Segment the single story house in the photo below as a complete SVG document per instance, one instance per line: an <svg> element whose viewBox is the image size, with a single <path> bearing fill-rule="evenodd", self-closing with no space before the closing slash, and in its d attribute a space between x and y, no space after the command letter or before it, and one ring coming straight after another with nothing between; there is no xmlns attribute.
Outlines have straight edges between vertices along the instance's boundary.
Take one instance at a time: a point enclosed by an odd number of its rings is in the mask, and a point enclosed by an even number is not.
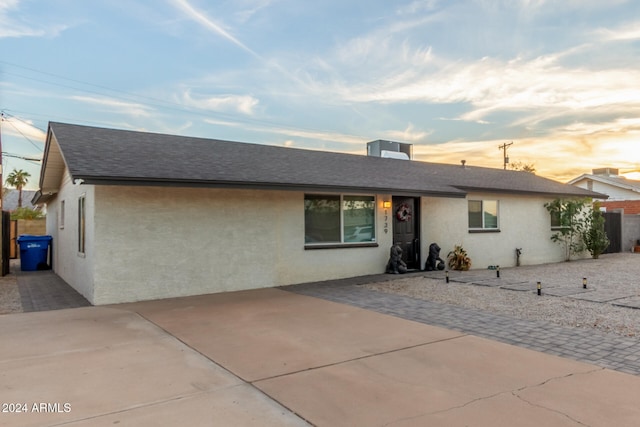
<svg viewBox="0 0 640 427"><path fill-rule="evenodd" d="M355 155L56 123L49 124L36 204L47 204L47 229L54 241L53 270L95 305L267 287L383 273L393 244L400 244L409 268L424 268L430 242L441 245L443 259L457 243L467 250L475 268L516 265L515 248L522 248L522 265L563 261L562 248L551 241L551 217L543 205L557 197L603 197L594 192L522 172L461 165L451 165L360 155Z"/></svg>
<svg viewBox="0 0 640 427"><path fill-rule="evenodd" d="M608 195L608 200L599 202L600 206L607 211L621 211L627 214L640 214L640 181L635 180L631 180L619 175L619 170L616 168L598 168L592 170L592 174L583 174L569 181L568 183L575 186Z"/></svg>
<svg viewBox="0 0 640 427"><path fill-rule="evenodd" d="M592 174L583 174L567 182L577 187L608 195L608 200L598 200L599 205L605 216L605 230L610 241L607 252L640 251L640 181L628 179L620 175L617 168L604 167L591 170Z"/></svg>

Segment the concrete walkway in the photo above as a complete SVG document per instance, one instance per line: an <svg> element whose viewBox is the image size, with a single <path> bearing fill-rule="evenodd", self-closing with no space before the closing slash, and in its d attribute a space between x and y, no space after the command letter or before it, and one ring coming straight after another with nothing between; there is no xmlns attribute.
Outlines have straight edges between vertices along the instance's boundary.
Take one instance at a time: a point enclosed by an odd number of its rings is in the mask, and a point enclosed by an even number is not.
<svg viewBox="0 0 640 427"><path fill-rule="evenodd" d="M0 316L0 380L0 425L23 426L57 425L82 426L132 425L249 426L317 425L322 426L593 426L636 426L640 417L640 377L463 333L279 289L258 290L102 307L91 307Z"/></svg>
<svg viewBox="0 0 640 427"><path fill-rule="evenodd" d="M536 426L635 426L640 418L640 340L535 322L369 290L358 285L394 278L387 274L288 287L100 307L81 307L89 303L52 272L18 272L17 277L24 308L42 312L0 316L0 425L32 426L49 425L213 425L426 426Z"/></svg>
<svg viewBox="0 0 640 427"><path fill-rule="evenodd" d="M69 308L84 307L92 305L85 298L58 276L51 271L31 271L23 272L18 268L14 268L23 311L26 312L56 310Z"/></svg>
<svg viewBox="0 0 640 427"><path fill-rule="evenodd" d="M0 425L23 426L60 425L83 426L132 425L255 426L391 426L636 426L640 415L640 377L447 329L279 289L266 289L168 300L0 316L0 400L4 405Z"/></svg>

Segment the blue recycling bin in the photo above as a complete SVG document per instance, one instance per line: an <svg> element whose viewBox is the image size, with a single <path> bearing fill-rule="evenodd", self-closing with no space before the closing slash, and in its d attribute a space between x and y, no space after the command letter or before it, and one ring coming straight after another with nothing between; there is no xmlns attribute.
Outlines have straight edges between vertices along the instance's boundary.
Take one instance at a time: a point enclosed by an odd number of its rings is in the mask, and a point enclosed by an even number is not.
<svg viewBox="0 0 640 427"><path fill-rule="evenodd" d="M48 261L49 248L51 247L52 237L48 235L41 236L27 235L22 235L18 237L17 241L20 247L21 271L35 271L50 268Z"/></svg>

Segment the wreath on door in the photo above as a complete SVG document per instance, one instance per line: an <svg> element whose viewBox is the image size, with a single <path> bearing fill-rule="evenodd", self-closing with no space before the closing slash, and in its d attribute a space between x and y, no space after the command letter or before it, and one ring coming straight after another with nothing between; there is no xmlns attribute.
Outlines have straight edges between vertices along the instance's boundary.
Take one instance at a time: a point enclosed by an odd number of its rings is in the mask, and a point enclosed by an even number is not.
<svg viewBox="0 0 640 427"><path fill-rule="evenodd" d="M411 207L407 204L406 203L402 203L398 208L396 211L396 216L398 220L405 222L410 220L412 215Z"/></svg>

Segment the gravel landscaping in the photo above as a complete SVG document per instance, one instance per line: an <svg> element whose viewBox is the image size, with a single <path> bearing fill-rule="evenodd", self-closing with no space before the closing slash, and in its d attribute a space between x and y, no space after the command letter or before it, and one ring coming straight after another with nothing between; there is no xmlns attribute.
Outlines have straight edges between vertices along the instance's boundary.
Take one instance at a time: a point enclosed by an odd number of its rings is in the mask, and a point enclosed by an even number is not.
<svg viewBox="0 0 640 427"><path fill-rule="evenodd" d="M562 326L581 328L592 328L605 332L627 337L640 337L640 310L632 307L640 307L640 254L622 253L602 255L599 260L587 259L559 263L501 269L499 280L495 270L473 270L466 272L451 271L450 282L446 284L444 272L425 272L424 277L420 275L372 284L364 285L367 289L399 294L415 298L502 314L516 318L549 321ZM537 296L537 284L540 280L542 289L541 296ZM583 277L587 277L587 290L583 288Z"/></svg>

